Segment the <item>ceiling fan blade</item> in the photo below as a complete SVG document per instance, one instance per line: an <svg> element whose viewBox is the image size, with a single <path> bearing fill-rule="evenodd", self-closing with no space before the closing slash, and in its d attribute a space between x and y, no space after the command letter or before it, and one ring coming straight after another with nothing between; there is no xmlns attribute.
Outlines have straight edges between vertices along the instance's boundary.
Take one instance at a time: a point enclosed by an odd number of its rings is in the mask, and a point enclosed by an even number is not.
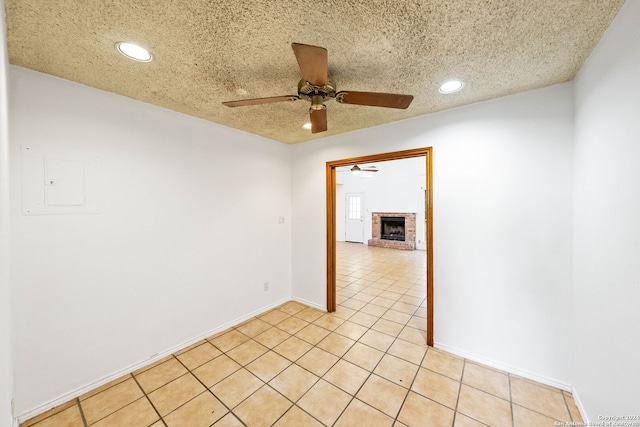
<svg viewBox="0 0 640 427"><path fill-rule="evenodd" d="M311 109L310 112L310 118L312 129L311 127L312 133L322 132L327 130L327 116L326 109L315 110Z"/></svg>
<svg viewBox="0 0 640 427"><path fill-rule="evenodd" d="M222 102L223 105L230 107L234 107L250 105L257 105L262 104L273 103L299 100L298 96L290 95L285 96L281 96L261 98L250 99L233 101Z"/></svg>
<svg viewBox="0 0 640 427"><path fill-rule="evenodd" d="M362 168L359 170L367 172L377 172L380 170L378 169L370 169Z"/></svg>
<svg viewBox="0 0 640 427"><path fill-rule="evenodd" d="M293 43L292 47L304 79L313 85L322 86L326 85L328 80L328 54L325 48L297 43Z"/></svg>
<svg viewBox="0 0 640 427"><path fill-rule="evenodd" d="M347 91L340 91L336 96L336 100L341 103L391 108L406 109L410 105L413 99L413 95L408 95L384 93L367 92Z"/></svg>

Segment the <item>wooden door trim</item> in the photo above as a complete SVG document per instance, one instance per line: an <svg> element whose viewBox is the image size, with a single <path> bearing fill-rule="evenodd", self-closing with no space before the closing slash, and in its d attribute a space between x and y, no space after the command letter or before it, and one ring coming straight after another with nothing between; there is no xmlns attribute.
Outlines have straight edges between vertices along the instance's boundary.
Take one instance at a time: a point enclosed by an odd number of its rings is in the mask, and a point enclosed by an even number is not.
<svg viewBox="0 0 640 427"><path fill-rule="evenodd" d="M432 168L432 147L421 148L401 151L364 156L326 162L326 211L327 283L326 295L327 299L327 312L334 312L336 308L336 187L336 178L335 171L337 167L366 163L405 159L425 156L426 160L426 184L425 182L427 204L426 221L426 268L427 320L427 345L433 346L433 308L434 304L433 291L433 191Z"/></svg>

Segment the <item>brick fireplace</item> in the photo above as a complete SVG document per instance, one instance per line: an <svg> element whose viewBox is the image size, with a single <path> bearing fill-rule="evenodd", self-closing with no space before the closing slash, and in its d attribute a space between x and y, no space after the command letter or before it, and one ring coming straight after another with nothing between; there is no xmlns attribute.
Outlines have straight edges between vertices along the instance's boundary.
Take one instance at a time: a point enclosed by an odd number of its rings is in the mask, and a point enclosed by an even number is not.
<svg viewBox="0 0 640 427"><path fill-rule="evenodd" d="M368 245L372 246L406 250L415 250L416 244L416 213L372 212L372 239L368 240Z"/></svg>

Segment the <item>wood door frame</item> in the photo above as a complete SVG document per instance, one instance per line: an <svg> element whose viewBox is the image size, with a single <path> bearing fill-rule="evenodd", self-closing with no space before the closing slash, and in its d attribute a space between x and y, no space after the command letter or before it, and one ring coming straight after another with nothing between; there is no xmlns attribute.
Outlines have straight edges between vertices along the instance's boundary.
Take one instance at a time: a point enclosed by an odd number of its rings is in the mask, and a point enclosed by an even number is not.
<svg viewBox="0 0 640 427"><path fill-rule="evenodd" d="M433 346L433 307L434 303L433 292L433 191L432 168L432 147L420 148L351 158L326 162L326 213L327 281L327 312L334 312L336 308L336 168L356 164L371 163L384 161L405 159L425 156L426 160L426 248L426 285L427 345Z"/></svg>

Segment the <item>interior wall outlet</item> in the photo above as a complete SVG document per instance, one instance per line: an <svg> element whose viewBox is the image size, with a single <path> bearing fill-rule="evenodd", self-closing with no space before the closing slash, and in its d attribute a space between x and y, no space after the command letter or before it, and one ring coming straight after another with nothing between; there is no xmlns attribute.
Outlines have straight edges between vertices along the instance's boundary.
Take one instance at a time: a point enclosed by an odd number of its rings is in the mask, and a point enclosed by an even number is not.
<svg viewBox="0 0 640 427"><path fill-rule="evenodd" d="M269 289L269 282L264 282L263 287L264 287L264 291L268 291Z"/></svg>

